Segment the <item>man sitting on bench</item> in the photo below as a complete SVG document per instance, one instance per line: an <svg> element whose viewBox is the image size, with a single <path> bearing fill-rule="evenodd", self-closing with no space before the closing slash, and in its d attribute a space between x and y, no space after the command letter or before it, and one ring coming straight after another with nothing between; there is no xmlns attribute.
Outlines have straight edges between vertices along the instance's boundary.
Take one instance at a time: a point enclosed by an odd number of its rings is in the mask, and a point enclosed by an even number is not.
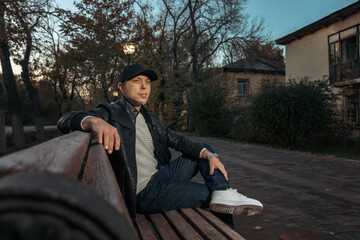
<svg viewBox="0 0 360 240"><path fill-rule="evenodd" d="M68 112L61 117L58 123L58 128L64 133L75 130L93 132L97 134L98 142L103 145L107 151L121 191L129 210L130 215L134 220L136 213L158 213L176 209L187 208L208 207L221 219L229 225L232 225L232 215L253 215L259 213L264 206L258 201L247 197L230 188L227 173L218 155L209 145L193 142L162 124L156 116L146 110L144 105L149 99L151 88L151 82L157 80L158 76L154 71L146 69L141 64L133 64L125 67L121 73L118 87L124 97L112 104L102 103L94 110L86 112ZM184 154L171 162L169 147L170 147ZM199 170L206 184L190 182Z"/></svg>

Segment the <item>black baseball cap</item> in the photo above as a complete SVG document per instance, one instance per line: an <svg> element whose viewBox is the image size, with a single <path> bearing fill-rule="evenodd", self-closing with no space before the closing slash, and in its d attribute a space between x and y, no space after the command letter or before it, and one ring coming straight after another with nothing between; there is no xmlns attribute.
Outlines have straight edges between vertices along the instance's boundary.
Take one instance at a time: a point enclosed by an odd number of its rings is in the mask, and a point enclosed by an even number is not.
<svg viewBox="0 0 360 240"><path fill-rule="evenodd" d="M154 81L158 79L158 75L153 71L148 69L145 69L142 65L138 64L133 64L131 65L127 65L122 71L120 77L120 82L123 83L139 75L143 75L147 76L150 80L150 81Z"/></svg>

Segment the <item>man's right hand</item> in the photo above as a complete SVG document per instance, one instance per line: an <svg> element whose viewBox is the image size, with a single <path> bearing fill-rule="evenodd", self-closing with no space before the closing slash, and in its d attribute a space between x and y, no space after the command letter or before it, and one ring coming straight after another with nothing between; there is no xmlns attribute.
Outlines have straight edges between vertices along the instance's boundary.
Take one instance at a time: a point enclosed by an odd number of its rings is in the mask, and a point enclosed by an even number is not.
<svg viewBox="0 0 360 240"><path fill-rule="evenodd" d="M111 125L102 119L97 117L88 117L82 121L82 126L86 131L91 131L97 134L99 143L104 145L105 149L107 150L108 154L112 154L113 150L118 151L120 148L120 137L116 128Z"/></svg>

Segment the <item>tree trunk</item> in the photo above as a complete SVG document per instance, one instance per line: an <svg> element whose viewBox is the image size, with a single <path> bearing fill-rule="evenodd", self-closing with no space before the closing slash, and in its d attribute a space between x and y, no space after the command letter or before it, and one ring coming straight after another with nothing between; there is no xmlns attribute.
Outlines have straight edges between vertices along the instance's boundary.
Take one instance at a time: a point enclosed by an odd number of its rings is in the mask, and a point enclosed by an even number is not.
<svg viewBox="0 0 360 240"><path fill-rule="evenodd" d="M195 6L193 6L191 0L189 0L188 3L188 5L190 17L192 31L191 48L190 52L192 59L192 73L195 84L198 82L198 57L199 59L197 47L199 38L199 35L197 30L195 13L196 9L197 2L194 3Z"/></svg>
<svg viewBox="0 0 360 240"><path fill-rule="evenodd" d="M71 92L69 100L72 101L73 101L75 94L75 90L77 75L75 71L74 76L72 80L71 91Z"/></svg>
<svg viewBox="0 0 360 240"><path fill-rule="evenodd" d="M65 77L59 75L59 87L62 99L65 100L69 99L68 98L67 93L65 86L66 77L65 79Z"/></svg>
<svg viewBox="0 0 360 240"><path fill-rule="evenodd" d="M32 103L32 107L34 115L34 120L35 118L34 124L36 129L36 133L37 141L41 142L45 140L45 133L44 126L41 114L41 108L37 89L32 86L29 76L27 64L22 62L22 74L21 72L22 79L26 87L30 97Z"/></svg>
<svg viewBox="0 0 360 240"><path fill-rule="evenodd" d="M193 84L193 88L196 89L198 81L199 81L198 66L198 59L199 57L197 47L199 39L199 35L197 30L196 21L195 10L196 12L196 6L198 2L196 0L193 4L191 0L188 0L188 5L191 24L192 37L191 42L191 47L190 52L192 63L192 72ZM188 112L188 131L195 131L191 115ZM188 97L188 102L190 102L192 98Z"/></svg>
<svg viewBox="0 0 360 240"><path fill-rule="evenodd" d="M57 90L57 80L58 79L54 78L54 83L50 84L52 85L51 87L53 88L54 100L58 108L58 117L59 119L62 115L61 106L61 102L59 100Z"/></svg>
<svg viewBox="0 0 360 240"><path fill-rule="evenodd" d="M24 148L25 146L25 135L23 127L23 122L22 115L16 114L11 114L11 122L12 130L13 146L16 150L20 150Z"/></svg>
<svg viewBox="0 0 360 240"><path fill-rule="evenodd" d="M106 78L105 73L101 73L100 78L101 78L102 94L102 100L103 100L110 103L110 100L108 92L110 86L106 83Z"/></svg>
<svg viewBox="0 0 360 240"><path fill-rule="evenodd" d="M27 43L24 58L21 62L22 70L21 76L24 83L29 94L32 103L32 107L34 115L34 120L35 118L34 124L36 129L36 133L37 141L41 142L45 140L45 133L44 126L41 114L41 108L37 90L32 84L30 80L29 71L29 63L30 55L32 47L32 40L31 33L29 29L26 29L27 39Z"/></svg>
<svg viewBox="0 0 360 240"><path fill-rule="evenodd" d="M14 149L22 149L25 145L25 141L23 125L22 116L21 101L17 90L15 78L12 69L10 61L10 54L8 45L6 37L4 33L6 33L5 29L4 14L4 7L0 4L0 32L2 33L0 36L0 52L1 62L3 73L4 82L8 95L8 111L11 117L12 124L13 138Z"/></svg>
<svg viewBox="0 0 360 240"><path fill-rule="evenodd" d="M0 155L4 154L6 151L6 141L5 124L5 106L4 91L2 83L0 81Z"/></svg>

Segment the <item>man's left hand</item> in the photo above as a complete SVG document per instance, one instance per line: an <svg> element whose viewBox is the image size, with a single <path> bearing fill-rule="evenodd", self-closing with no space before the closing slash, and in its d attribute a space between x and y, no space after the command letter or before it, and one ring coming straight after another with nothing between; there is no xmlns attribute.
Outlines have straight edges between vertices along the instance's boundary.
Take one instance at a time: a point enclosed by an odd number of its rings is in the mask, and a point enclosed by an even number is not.
<svg viewBox="0 0 360 240"><path fill-rule="evenodd" d="M209 160L210 171L210 175L212 175L214 174L214 170L217 169L222 173L226 180L228 180L228 176L224 166L220 160L219 158L215 157ZM207 157L213 154L207 150L205 150L202 154L202 158L206 158L207 160Z"/></svg>

